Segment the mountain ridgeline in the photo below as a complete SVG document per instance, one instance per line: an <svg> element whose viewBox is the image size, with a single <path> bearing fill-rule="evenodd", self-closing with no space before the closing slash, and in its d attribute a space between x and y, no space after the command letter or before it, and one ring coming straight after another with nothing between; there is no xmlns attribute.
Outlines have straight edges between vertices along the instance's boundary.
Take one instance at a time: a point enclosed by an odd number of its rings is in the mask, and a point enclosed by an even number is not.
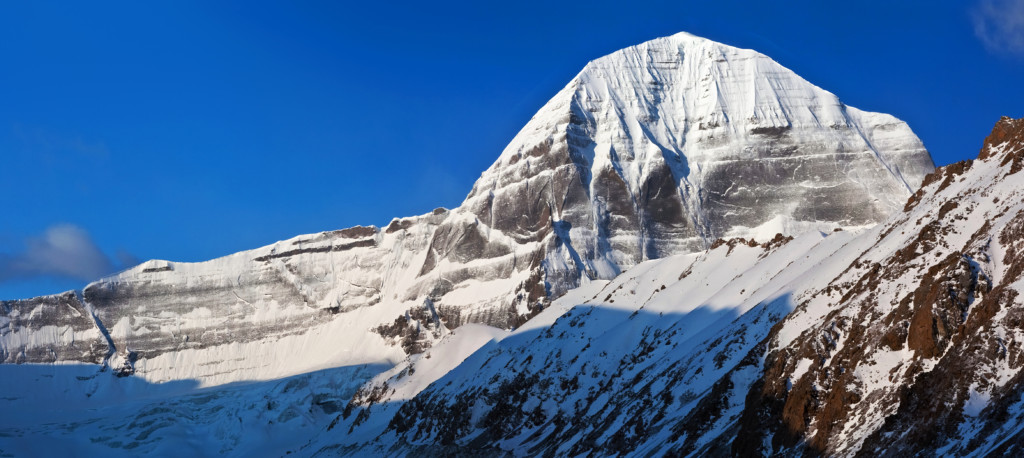
<svg viewBox="0 0 1024 458"><path fill-rule="evenodd" d="M244 342L264 344L334 320L369 320L384 323L382 339L405 342L406 350L425 347L406 331L428 302L435 335L469 321L514 329L567 291L594 280L607 280L645 260L703 251L719 238L748 237L766 241L776 234L874 225L899 208L933 166L930 156L906 124L888 115L858 111L761 54L681 33L631 47L591 62L530 120L476 183L461 207L393 221L385 228L361 227L304 236L203 263L152 261L87 286L77 299L37 298L36 303L75 302L61 317L49 318L74 327L76 338L27 336L48 326L23 319L25 302L5 302L4 313L18 332L0 339L0 350L6 362L106 361L119 367L177 352Z"/></svg>
<svg viewBox="0 0 1024 458"><path fill-rule="evenodd" d="M202 263L150 262L61 295L0 302L0 355L5 363L87 363L94 375L35 377L81 407L75 421L46 417L0 434L0 452L15 440L86 434L91 452L155 453L193 424L218 432L200 441L218 454L256 450L274 454L436 456L724 456L1019 456L1024 449L1024 119L1001 118L975 159L936 168L908 125L888 115L858 111L760 54L681 33L631 47L590 62L530 120L478 180L460 207L394 220L384 228L362 227L312 234ZM209 390L139 395L123 407L96 406L144 381L154 391L186 380ZM4 386L8 409L26 405L31 395ZM230 418L187 414L191 409L231 412Z"/></svg>

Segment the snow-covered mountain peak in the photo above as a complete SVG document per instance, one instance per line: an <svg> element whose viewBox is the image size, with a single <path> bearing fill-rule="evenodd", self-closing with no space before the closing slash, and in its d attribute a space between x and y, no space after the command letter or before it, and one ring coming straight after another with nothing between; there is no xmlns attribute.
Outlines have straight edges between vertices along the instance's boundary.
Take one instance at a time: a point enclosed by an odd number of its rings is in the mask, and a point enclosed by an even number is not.
<svg viewBox="0 0 1024 458"><path fill-rule="evenodd" d="M461 209L475 214L481 223L525 241L550 239L556 250L544 258L549 291L557 294L587 278L607 278L645 259L702 250L719 237L772 238L766 227L781 227L787 233L875 224L900 207L933 166L930 156L906 124L889 115L864 112L843 104L836 96L812 84L762 54L686 34L679 34L634 45L591 62L536 114L477 182Z"/></svg>
<svg viewBox="0 0 1024 458"><path fill-rule="evenodd" d="M209 383L284 375L323 366L393 360L406 353L417 353L464 323L482 323L505 329L516 328L571 289L612 278L643 261L704 251L720 238L774 239L775 235L871 226L903 206L912 190L933 167L928 152L905 124L891 116L857 111L763 55L681 33L630 47L594 60L549 100L511 141L458 208L393 220L385 228L359 227L299 236L264 247L198 263L154 261L87 285L80 296L18 303L18 308L84 310L60 320L19 321L20 331L0 339L3 360L123 362L152 381L192 377ZM46 334L67 325L74 331L56 339ZM195 364L177 364L186 353ZM262 355L260 360L238 355Z"/></svg>
<svg viewBox="0 0 1024 458"><path fill-rule="evenodd" d="M618 105L622 114L643 113L657 109L677 123L681 121L703 123L706 127L716 124L728 125L748 123L766 127L792 128L795 124L812 124L817 127L826 127L838 124L847 125L847 120L838 97L813 85L768 57L753 50L737 48L686 34L656 39L618 51L589 63L578 76L594 106L608 98L613 102L629 102L631 93L641 96L644 103L633 106L622 103Z"/></svg>

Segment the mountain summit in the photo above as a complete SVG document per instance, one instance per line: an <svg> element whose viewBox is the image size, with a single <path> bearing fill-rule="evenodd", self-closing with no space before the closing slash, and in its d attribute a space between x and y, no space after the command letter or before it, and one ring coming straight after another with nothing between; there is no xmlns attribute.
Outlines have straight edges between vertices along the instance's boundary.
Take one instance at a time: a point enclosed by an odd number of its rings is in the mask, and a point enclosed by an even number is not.
<svg viewBox="0 0 1024 458"><path fill-rule="evenodd" d="M622 50L593 61L538 111L478 180L460 208L393 220L386 228L360 227L303 236L202 263L151 261L86 286L82 292L3 303L2 314L13 331L0 337L0 354L4 362L93 362L156 380L195 378L206 384L277 377L332 365L398 360L421 351L449 330L471 321L508 329L518 327L568 290L593 281L610 279L641 261L706 250L719 238L744 237L765 241L776 235L873 225L900 208L933 166L930 156L906 124L892 116L855 110L762 54L679 33Z"/></svg>
<svg viewBox="0 0 1024 458"><path fill-rule="evenodd" d="M842 103L836 96L813 85L762 54L682 33L633 46L591 62L535 115L476 184L459 211L470 213L481 232L499 231L520 246L538 253L533 266L522 263L517 268L540 268L547 296L557 296L589 279L610 278L643 260L704 250L721 237L752 237L765 240L777 234L876 224L899 207L934 167L929 155L905 123L889 115L863 112Z"/></svg>

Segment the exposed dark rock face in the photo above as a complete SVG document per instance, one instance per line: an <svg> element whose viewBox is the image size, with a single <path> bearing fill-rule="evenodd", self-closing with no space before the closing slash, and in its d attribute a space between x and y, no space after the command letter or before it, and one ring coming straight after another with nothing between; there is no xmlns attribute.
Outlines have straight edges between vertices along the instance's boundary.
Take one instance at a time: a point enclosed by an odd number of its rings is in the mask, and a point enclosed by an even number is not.
<svg viewBox="0 0 1024 458"><path fill-rule="evenodd" d="M1020 408L1023 360L1019 342L1024 337L1019 286L1024 276L1024 258L1018 255L1024 236L1024 212L1020 182L1013 183L1013 161L1024 153L1024 122L1003 117L986 141L977 163L963 162L939 169L925 180L925 186L908 202L905 213L891 221L880 239L844 277L833 281L838 290L822 290L823 294L840 296L826 316L804 331L801 338L767 352L763 376L751 388L738 437L753 439L734 443L734 452L829 454L895 455L984 453L998 455L1020 450L1021 442L1015 431L1024 419L1009 413ZM787 387L800 361L811 361L802 379ZM910 242L893 251L890 241L898 230ZM881 365L887 369L874 381L860 371ZM777 335L768 340L779 346ZM800 319L794 315L781 324Z"/></svg>
<svg viewBox="0 0 1024 458"><path fill-rule="evenodd" d="M460 325L460 317L457 310L445 309L437 309L431 300L427 299L421 307L415 307L408 310L391 323L378 326L374 331L386 339L399 343L405 352L410 355L422 353L435 340L440 337L443 330L454 329Z"/></svg>

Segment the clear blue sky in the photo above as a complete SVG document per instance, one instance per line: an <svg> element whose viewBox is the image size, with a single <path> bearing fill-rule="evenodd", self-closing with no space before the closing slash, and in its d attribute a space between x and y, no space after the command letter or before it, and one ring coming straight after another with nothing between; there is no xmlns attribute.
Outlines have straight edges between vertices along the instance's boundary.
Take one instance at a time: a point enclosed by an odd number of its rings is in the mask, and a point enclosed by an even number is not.
<svg viewBox="0 0 1024 458"><path fill-rule="evenodd" d="M750 2L709 1L552 3L547 1L489 2L154 2L6 2L0 13L0 298L14 298L81 288L94 273L120 268L136 259L205 260L302 234L357 225L386 225L390 219L458 205L475 180L537 109L592 59L642 41L683 31L763 52L856 108L890 113L908 122L941 165L974 156L998 116L1024 117L1024 4L1021 0L972 0L968 1Z"/></svg>

